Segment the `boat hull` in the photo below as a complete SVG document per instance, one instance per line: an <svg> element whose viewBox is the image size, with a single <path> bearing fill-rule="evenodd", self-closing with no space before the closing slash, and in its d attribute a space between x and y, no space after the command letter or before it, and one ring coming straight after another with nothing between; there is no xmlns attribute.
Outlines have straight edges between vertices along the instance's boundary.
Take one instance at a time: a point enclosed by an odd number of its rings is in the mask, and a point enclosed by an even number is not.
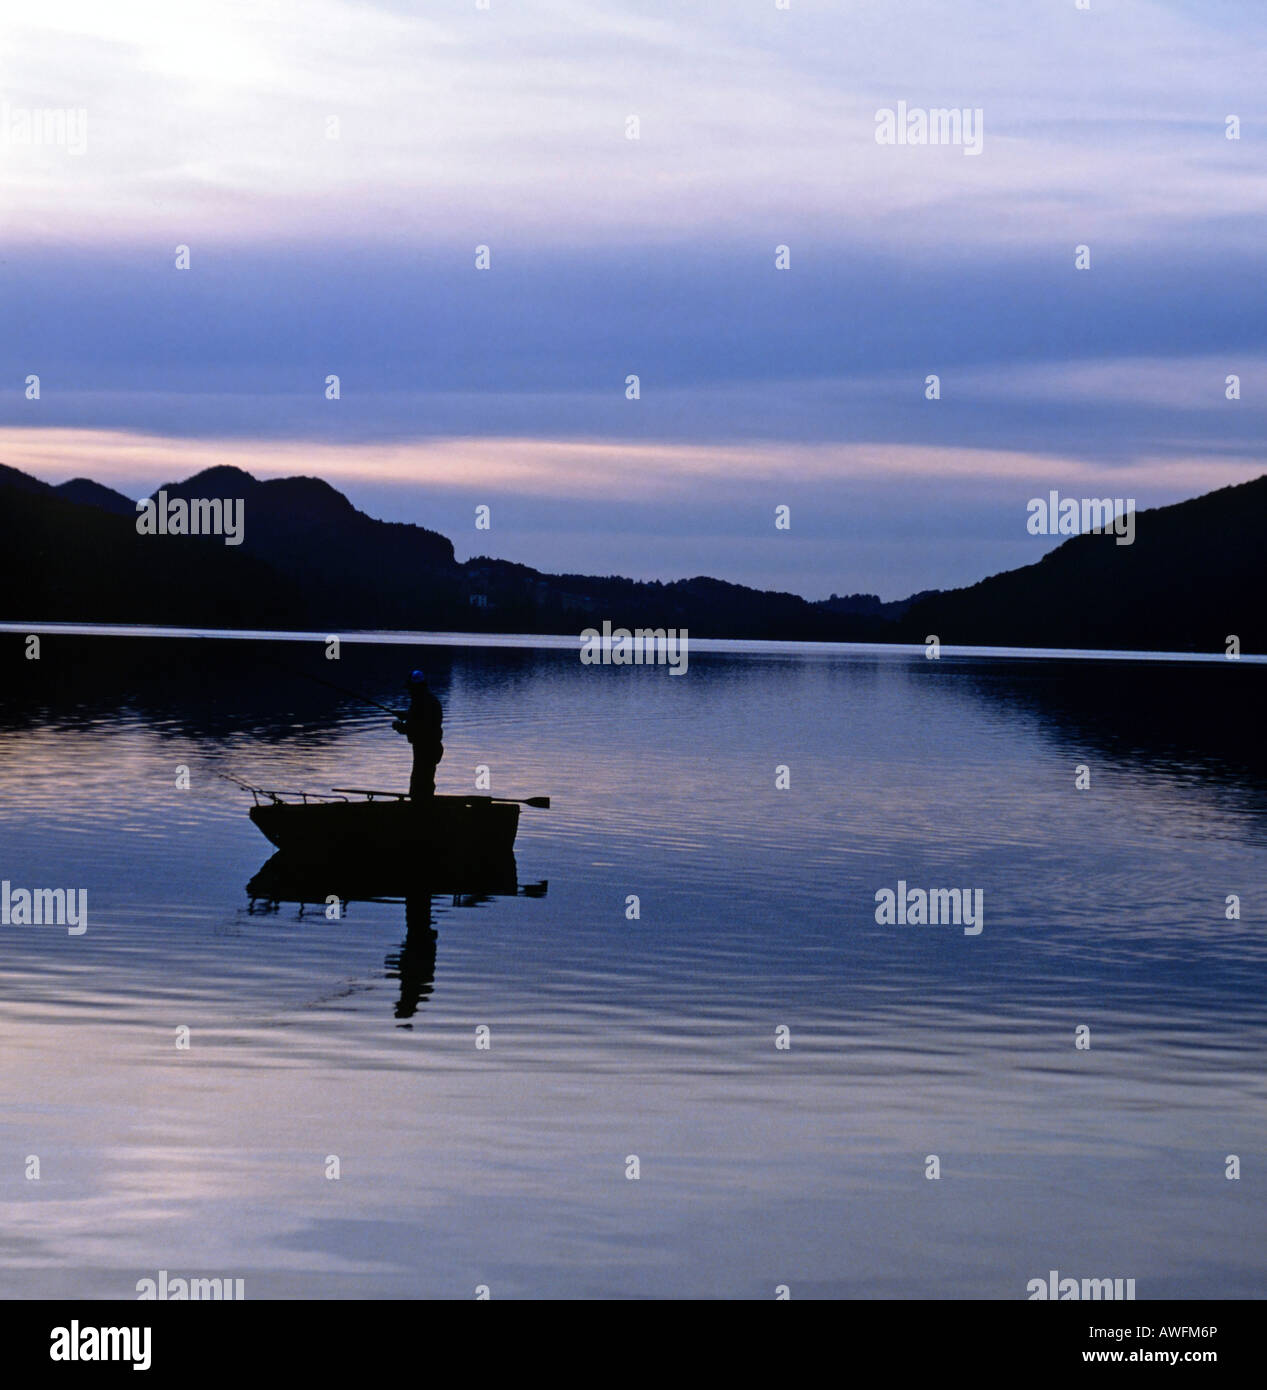
<svg viewBox="0 0 1267 1390"><path fill-rule="evenodd" d="M517 804L476 797L436 796L420 802L379 800L260 804L250 809L250 817L265 836L292 860L329 865L388 866L422 872L441 866L449 873L476 873L489 868L500 869L512 855L520 808Z"/></svg>

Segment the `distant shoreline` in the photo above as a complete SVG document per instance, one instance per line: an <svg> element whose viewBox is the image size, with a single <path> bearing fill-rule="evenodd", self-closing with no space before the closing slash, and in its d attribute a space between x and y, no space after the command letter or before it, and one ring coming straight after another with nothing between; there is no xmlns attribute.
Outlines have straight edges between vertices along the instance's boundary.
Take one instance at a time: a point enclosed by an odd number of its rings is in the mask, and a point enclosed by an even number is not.
<svg viewBox="0 0 1267 1390"><path fill-rule="evenodd" d="M188 628L148 625L37 622L26 624L0 620L0 633L143 639L195 639L252 642L289 642L323 644L333 635L348 644L530 649L579 651L580 635L453 632L420 632L357 630L339 632L253 629ZM1209 653L941 644L939 659L962 658L1216 663L1222 665L1267 665L1267 655L1243 654L1234 661L1221 652ZM869 655L924 656L924 644L704 638L690 638L691 651L701 653L767 655Z"/></svg>
<svg viewBox="0 0 1267 1390"><path fill-rule="evenodd" d="M321 479L297 476L263 482L238 469L219 465L159 490L167 504L200 521L196 532L138 530L135 502L85 478L56 487L0 464L0 587L7 616L24 611L55 623L110 629L281 633L344 630L420 634L451 641L445 634L534 635L547 639L592 628L688 632L692 641L802 643L809 649L876 650L951 643L956 651L1044 651L1226 656L1267 653L1267 621L1261 601L1267 575L1261 537L1267 526L1267 475L1173 505L1130 514L1129 538L1104 528L1072 535L1038 561L955 590L921 592L888 604L873 594L845 594L814 602L703 575L667 582L544 571L487 556L459 563L451 539L425 527L374 519Z"/></svg>

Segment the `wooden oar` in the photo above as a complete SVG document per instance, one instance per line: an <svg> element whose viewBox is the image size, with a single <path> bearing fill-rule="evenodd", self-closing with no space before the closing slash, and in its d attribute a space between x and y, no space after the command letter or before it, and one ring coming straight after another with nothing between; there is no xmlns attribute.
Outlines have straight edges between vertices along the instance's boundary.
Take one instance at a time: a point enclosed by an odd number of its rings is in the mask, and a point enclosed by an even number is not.
<svg viewBox="0 0 1267 1390"><path fill-rule="evenodd" d="M464 800L482 800L526 806L539 809L550 809L550 799L547 795L522 799L487 796L472 795L460 797ZM332 788L333 792L372 796L387 796L399 800L410 799L408 793L400 793L375 789L353 788Z"/></svg>

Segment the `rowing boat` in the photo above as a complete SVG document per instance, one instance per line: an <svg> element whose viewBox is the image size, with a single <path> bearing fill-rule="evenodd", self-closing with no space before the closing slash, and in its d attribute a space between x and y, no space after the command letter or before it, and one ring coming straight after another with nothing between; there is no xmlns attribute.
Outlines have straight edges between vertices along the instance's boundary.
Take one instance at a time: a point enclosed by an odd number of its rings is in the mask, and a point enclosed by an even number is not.
<svg viewBox="0 0 1267 1390"><path fill-rule="evenodd" d="M361 799L304 799L300 801L273 800L252 806L249 817L274 845L291 857L324 862L410 862L478 870L483 866L501 866L512 855L520 809L517 803L485 797L439 795L415 802L400 794L372 793Z"/></svg>

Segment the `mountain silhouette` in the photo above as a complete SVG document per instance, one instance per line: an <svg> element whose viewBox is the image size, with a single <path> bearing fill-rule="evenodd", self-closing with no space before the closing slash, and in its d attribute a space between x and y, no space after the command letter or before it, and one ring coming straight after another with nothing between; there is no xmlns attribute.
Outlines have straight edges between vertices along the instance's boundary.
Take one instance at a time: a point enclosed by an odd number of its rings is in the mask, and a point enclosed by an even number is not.
<svg viewBox="0 0 1267 1390"><path fill-rule="evenodd" d="M835 595L818 602L702 576L670 582L544 572L490 556L457 562L451 540L420 525L372 519L326 482L306 476L262 481L235 467L214 467L154 491L168 503L215 498L241 500L245 519L242 545L226 546L223 536L138 535L136 503L86 478L54 486L0 464L0 617L7 621L79 621L196 626L567 633L591 626L687 628L694 637L923 643L932 634L944 644L1221 652L1233 633L1246 653L1267 650L1267 622L1263 614L1267 477L1137 515L1134 545L1119 546L1113 533L1073 536L1035 563L962 588L885 603L873 595Z"/></svg>
<svg viewBox="0 0 1267 1390"><path fill-rule="evenodd" d="M913 642L935 634L943 643L1137 650L1223 652L1228 636L1238 636L1243 652L1267 651L1267 550L1263 539L1267 525L1267 480L1266 476L1186 501L1136 513L1134 544L1120 546L1112 531L1073 536L1034 564L987 578L972 586L921 598L902 618L900 626Z"/></svg>
<svg viewBox="0 0 1267 1390"><path fill-rule="evenodd" d="M51 489L65 500L97 508L118 515L135 519L136 513L135 503L123 494L88 479L76 478Z"/></svg>
<svg viewBox="0 0 1267 1390"><path fill-rule="evenodd" d="M295 584L253 556L236 554L218 538L138 535L135 504L130 503L126 515L113 503L80 502L19 471L0 464L0 610L8 621L89 621L237 627L268 626L293 621L303 609L303 594ZM72 496L86 497L85 480L77 480Z"/></svg>

